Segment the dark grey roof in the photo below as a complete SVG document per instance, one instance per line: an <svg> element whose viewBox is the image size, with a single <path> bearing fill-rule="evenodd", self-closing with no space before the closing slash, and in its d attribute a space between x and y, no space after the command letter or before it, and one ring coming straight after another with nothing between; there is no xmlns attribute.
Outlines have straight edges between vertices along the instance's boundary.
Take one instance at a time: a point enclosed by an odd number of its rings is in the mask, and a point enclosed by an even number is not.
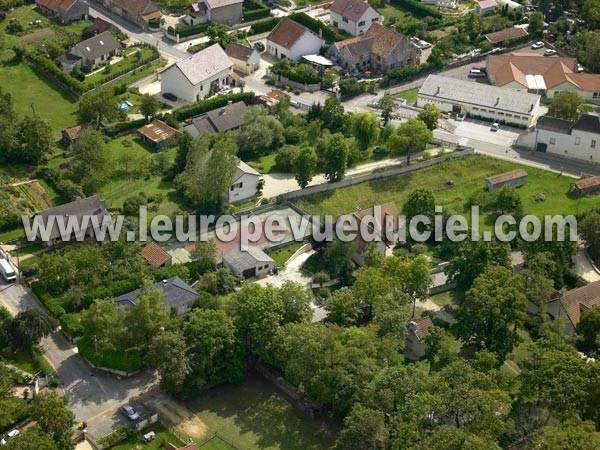
<svg viewBox="0 0 600 450"><path fill-rule="evenodd" d="M99 34L77 44L75 46L87 59L92 60L116 50L120 47L119 41L113 37L109 30Z"/></svg>
<svg viewBox="0 0 600 450"><path fill-rule="evenodd" d="M578 130L586 132L595 133L600 133L600 117L593 115L586 115L581 116L572 126L572 128Z"/></svg>
<svg viewBox="0 0 600 450"><path fill-rule="evenodd" d="M228 131L241 127L244 123L243 116L248 107L241 101L208 112L204 115L192 118L192 124L184 127L193 137L202 132L214 133Z"/></svg>
<svg viewBox="0 0 600 450"><path fill-rule="evenodd" d="M274 260L262 250L258 247L254 246L249 246L245 247L237 247L222 257L223 262L239 271L239 272L256 267L257 263L274 263Z"/></svg>
<svg viewBox="0 0 600 450"><path fill-rule="evenodd" d="M81 225L82 216L97 216L100 224L104 216L109 215L105 207L105 203L98 194L93 196L77 200L42 211L37 214L45 225L50 216L62 217L66 222L68 218L73 216L77 217L77 222ZM54 239L61 237L59 226L54 221L50 237ZM89 222L88 227L93 226Z"/></svg>
<svg viewBox="0 0 600 450"><path fill-rule="evenodd" d="M178 306L187 304L193 301L200 296L195 290L178 277L176 276L154 284L154 287L164 292L165 294L164 304L172 308L177 308ZM137 301L137 296L139 291L133 291L116 297L112 300L120 306L125 306L130 308L134 307Z"/></svg>
<svg viewBox="0 0 600 450"><path fill-rule="evenodd" d="M538 119L536 128L565 134L570 134L571 127L573 122L568 120L561 119L548 116L543 116Z"/></svg>

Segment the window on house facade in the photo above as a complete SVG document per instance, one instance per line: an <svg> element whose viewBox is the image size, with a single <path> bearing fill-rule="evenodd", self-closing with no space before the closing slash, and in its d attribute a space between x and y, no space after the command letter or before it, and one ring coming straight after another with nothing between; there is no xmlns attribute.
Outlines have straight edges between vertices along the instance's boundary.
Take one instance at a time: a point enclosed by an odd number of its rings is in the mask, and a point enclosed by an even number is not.
<svg viewBox="0 0 600 450"><path fill-rule="evenodd" d="M554 138L550 138L549 142L552 146L553 145L556 143L556 139Z"/></svg>
<svg viewBox="0 0 600 450"><path fill-rule="evenodd" d="M240 183L236 183L231 186L230 190L233 191L233 190L242 188L243 184L241 181Z"/></svg>
<svg viewBox="0 0 600 450"><path fill-rule="evenodd" d="M365 25L365 21L362 21L358 23L358 26L364 26Z"/></svg>
<svg viewBox="0 0 600 450"><path fill-rule="evenodd" d="M591 148L596 148L596 140L592 140L591 143Z"/></svg>
<svg viewBox="0 0 600 450"><path fill-rule="evenodd" d="M372 19L372 22L378 22L378 17L376 17Z"/></svg>
<svg viewBox="0 0 600 450"><path fill-rule="evenodd" d="M575 140L575 145L580 145L581 139L580 137L576 137Z"/></svg>
<svg viewBox="0 0 600 450"><path fill-rule="evenodd" d="M342 17L342 21L345 23L348 23L348 19L346 17Z"/></svg>
<svg viewBox="0 0 600 450"><path fill-rule="evenodd" d="M593 98L595 99L600 98L600 92L593 92Z"/></svg>

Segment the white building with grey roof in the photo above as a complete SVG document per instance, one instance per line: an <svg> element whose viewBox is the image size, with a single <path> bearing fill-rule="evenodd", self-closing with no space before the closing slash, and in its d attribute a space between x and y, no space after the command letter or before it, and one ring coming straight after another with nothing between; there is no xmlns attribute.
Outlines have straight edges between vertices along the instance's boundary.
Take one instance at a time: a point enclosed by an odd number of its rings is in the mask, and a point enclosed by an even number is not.
<svg viewBox="0 0 600 450"><path fill-rule="evenodd" d="M215 94L229 85L230 81L230 75L233 69L233 63L219 44L215 44L199 52L183 59L172 65L161 74L161 92L166 93L171 93L188 102L196 102Z"/></svg>
<svg viewBox="0 0 600 450"><path fill-rule="evenodd" d="M244 246L237 247L224 255L222 259L223 265L229 269L237 278L244 279L258 277L263 277L276 267L275 261L261 249L255 246Z"/></svg>
<svg viewBox="0 0 600 450"><path fill-rule="evenodd" d="M425 81L419 91L417 99L417 106L422 107L426 104L433 104L442 112L460 115L464 114L475 117L480 117L502 123L522 125L528 127L535 123L540 112L540 95L526 93L484 84L472 81L458 79L436 75L430 75Z"/></svg>

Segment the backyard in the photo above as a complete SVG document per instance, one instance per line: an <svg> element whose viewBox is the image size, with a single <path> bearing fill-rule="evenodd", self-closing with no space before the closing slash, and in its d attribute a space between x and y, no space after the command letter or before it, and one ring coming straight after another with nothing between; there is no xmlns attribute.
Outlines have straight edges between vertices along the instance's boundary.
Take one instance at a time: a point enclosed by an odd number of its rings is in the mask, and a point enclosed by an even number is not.
<svg viewBox="0 0 600 450"><path fill-rule="evenodd" d="M517 189L522 201L525 214L533 214L539 217L549 214L581 214L598 205L598 197L573 198L569 193L570 185L575 179L566 176L509 162L496 160L482 155L474 155L461 160L444 162L410 174L376 180L299 199L295 204L307 214L332 214L336 216L364 208L393 201L401 208L409 193L418 188L425 188L433 191L438 205L443 206L443 214L466 214L468 210L468 202L474 195L491 195L483 193L484 179L489 176L520 168L526 169L528 176L526 185ZM491 225L485 214L481 214L482 228ZM538 194L545 195L545 201L535 201Z"/></svg>
<svg viewBox="0 0 600 450"><path fill-rule="evenodd" d="M16 112L21 116L34 113L48 120L57 138L60 130L76 124L78 120L76 115L77 105L73 99L56 87L44 76L34 71L31 67L24 63L13 63L0 66L0 85L5 92L9 92L12 96Z"/></svg>
<svg viewBox="0 0 600 450"><path fill-rule="evenodd" d="M392 97L400 99L405 99L408 105L412 105L416 102L419 89L420 88L413 88L415 89L411 89L394 94L392 94Z"/></svg>
<svg viewBox="0 0 600 450"><path fill-rule="evenodd" d="M281 396L259 375L251 375L241 383L222 385L208 390L189 402L188 406L208 428L208 434L217 432L219 436L239 449L250 450L272 450L276 449L295 450L313 450L329 448L333 441L312 421L303 415Z"/></svg>

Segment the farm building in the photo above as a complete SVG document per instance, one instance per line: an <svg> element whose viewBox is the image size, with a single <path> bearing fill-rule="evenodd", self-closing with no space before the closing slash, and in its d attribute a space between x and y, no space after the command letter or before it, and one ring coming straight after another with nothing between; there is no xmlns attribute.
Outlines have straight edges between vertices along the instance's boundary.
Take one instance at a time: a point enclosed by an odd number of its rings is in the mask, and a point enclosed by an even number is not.
<svg viewBox="0 0 600 450"><path fill-rule="evenodd" d="M508 185L514 188L520 187L525 185L526 183L527 172L522 169L519 169L490 177L486 178L485 183L485 189L489 191L494 191L500 188L505 185Z"/></svg>
<svg viewBox="0 0 600 450"><path fill-rule="evenodd" d="M246 279L256 277L261 277L267 275L271 270L275 269L276 265L275 261L261 249L255 246L249 246L245 247L237 247L224 255L222 259L224 266L228 268L235 276L242 279Z"/></svg>
<svg viewBox="0 0 600 450"><path fill-rule="evenodd" d="M600 176L590 177L581 179L571 185L571 191L575 193L580 196L600 192Z"/></svg>

